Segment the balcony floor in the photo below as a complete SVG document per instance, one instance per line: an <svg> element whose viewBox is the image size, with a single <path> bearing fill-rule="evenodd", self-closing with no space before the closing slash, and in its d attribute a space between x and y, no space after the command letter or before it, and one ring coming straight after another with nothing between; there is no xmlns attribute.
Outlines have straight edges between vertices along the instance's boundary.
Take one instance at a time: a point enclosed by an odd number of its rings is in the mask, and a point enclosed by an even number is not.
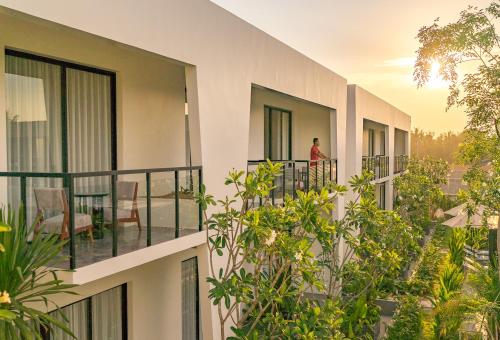
<svg viewBox="0 0 500 340"><path fill-rule="evenodd" d="M76 255L76 268L85 266L111 258L113 245L112 237L112 233L110 229L105 228L104 234L103 238L90 241L85 233L77 235L75 247ZM118 256L141 249L146 248L147 240L147 229L144 225L140 231L135 225L129 226L118 226ZM175 228L171 227L151 227L151 240L153 245L175 239ZM180 237L192 234L198 232L198 229L192 229L180 228ZM55 267L63 269L69 269L69 260L67 259L62 262L58 262ZM69 245L65 245L63 252L63 256L69 256Z"/></svg>

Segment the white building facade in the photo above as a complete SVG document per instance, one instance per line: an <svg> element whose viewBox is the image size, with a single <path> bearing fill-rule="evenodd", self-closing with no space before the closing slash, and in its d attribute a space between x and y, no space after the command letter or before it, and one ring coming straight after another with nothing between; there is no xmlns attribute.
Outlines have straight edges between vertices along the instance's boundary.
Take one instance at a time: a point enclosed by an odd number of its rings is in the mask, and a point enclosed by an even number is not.
<svg viewBox="0 0 500 340"><path fill-rule="evenodd" d="M75 289L79 295L56 297L57 303L73 316L72 325L82 339L218 339L217 315L208 298L206 236L202 229L201 212L193 197L202 182L215 198L230 194L223 180L231 169L244 169L267 158L289 162L294 172L284 173L282 193L317 187L330 179L345 185L350 176L360 173L366 157L387 156L387 169L376 179L380 197L383 183L384 208L392 208L392 177L400 170L399 155L409 155L410 117L360 88L347 84L347 80L207 0L73 1L0 0L0 173L0 203L26 202L26 212L31 219L41 210L52 210L45 220L65 214L74 219L71 225L52 224L53 231L70 240L65 251L72 258L60 266L75 270L63 274L66 281L80 285ZM330 158L316 174L310 174L309 153L313 138L319 138L321 151ZM60 195L69 207L50 206L55 201L41 199L48 193ZM336 215L343 216L344 198L338 198ZM91 225L95 240L91 240L86 227ZM63 339L59 334L49 334L48 339Z"/></svg>

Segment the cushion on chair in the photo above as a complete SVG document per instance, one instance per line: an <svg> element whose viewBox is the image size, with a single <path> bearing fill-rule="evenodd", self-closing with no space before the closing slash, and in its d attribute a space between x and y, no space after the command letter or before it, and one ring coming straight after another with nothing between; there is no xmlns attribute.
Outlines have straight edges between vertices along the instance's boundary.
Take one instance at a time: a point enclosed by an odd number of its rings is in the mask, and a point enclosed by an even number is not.
<svg viewBox="0 0 500 340"><path fill-rule="evenodd" d="M60 234L62 230L62 226L63 222L64 214L60 214L53 217L48 218L43 220L41 224L42 232L47 233L51 233ZM92 219L90 215L77 213L75 216L75 229L78 230L78 229L92 225Z"/></svg>

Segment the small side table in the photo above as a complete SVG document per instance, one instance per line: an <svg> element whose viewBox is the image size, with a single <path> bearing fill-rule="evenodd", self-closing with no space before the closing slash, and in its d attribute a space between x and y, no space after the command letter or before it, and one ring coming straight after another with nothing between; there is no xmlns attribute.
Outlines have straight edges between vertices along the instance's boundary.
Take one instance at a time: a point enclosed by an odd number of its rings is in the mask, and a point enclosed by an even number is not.
<svg viewBox="0 0 500 340"><path fill-rule="evenodd" d="M104 198L110 194L107 192L80 192L73 195L79 199L78 206L78 212L87 214L91 213L93 225L96 227L94 231L94 238L98 239L102 239L104 236L104 215L103 202Z"/></svg>

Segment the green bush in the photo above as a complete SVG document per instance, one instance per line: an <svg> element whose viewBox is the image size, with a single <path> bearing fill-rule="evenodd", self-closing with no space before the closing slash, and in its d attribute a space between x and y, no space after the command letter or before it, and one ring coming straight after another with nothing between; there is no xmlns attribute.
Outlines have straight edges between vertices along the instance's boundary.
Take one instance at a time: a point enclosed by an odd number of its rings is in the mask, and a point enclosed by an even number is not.
<svg viewBox="0 0 500 340"><path fill-rule="evenodd" d="M418 265L414 274L408 283L410 293L419 296L429 296L432 292L432 286L438 272L444 256L440 251L440 249L431 242L424 249L421 261Z"/></svg>
<svg viewBox="0 0 500 340"><path fill-rule="evenodd" d="M448 242L449 254L449 262L455 264L457 267L462 268L464 263L465 255L465 248L464 250L466 239L466 230L459 228L454 229Z"/></svg>
<svg viewBox="0 0 500 340"><path fill-rule="evenodd" d="M410 295L402 297L399 303L399 307L395 315L393 324L389 327L387 339L392 340L407 339L405 340L419 339L421 338L423 326L423 317L421 305L418 297Z"/></svg>

